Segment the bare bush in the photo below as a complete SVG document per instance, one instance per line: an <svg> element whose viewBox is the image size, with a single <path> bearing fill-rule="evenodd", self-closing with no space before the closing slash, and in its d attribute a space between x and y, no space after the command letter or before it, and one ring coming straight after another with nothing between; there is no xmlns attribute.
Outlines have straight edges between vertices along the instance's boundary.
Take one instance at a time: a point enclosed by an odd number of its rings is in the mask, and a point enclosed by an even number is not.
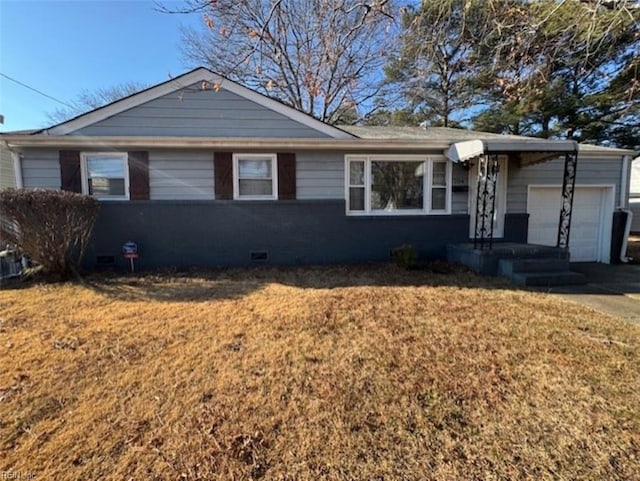
<svg viewBox="0 0 640 481"><path fill-rule="evenodd" d="M70 192L39 189L8 189L0 193L0 234L3 244L13 244L20 250L42 266L47 273L63 279L69 277L76 272L84 255L99 208L98 202L94 198L84 195Z"/></svg>

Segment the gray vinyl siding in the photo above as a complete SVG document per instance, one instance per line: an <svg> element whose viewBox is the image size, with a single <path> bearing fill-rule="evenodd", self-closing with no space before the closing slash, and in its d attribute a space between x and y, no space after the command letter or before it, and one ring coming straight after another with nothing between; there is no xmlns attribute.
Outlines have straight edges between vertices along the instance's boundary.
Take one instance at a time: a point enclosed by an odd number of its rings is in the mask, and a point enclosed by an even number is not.
<svg viewBox="0 0 640 481"><path fill-rule="evenodd" d="M562 185L563 180L564 160L559 158L554 160L522 168L513 163L509 164L507 195L507 213L527 213L527 194L529 185ZM622 165L621 158L608 158L610 159L579 158L577 167L576 184L591 185L615 185L615 202L617 206L619 200L620 184Z"/></svg>
<svg viewBox="0 0 640 481"><path fill-rule="evenodd" d="M23 153L23 157L21 163L22 167L23 183L25 188L37 188L60 189L61 185L60 171L58 151L46 150L28 150Z"/></svg>
<svg viewBox="0 0 640 481"><path fill-rule="evenodd" d="M0 146L0 190L8 188L15 187L15 178L13 166L13 159L10 151L4 147Z"/></svg>
<svg viewBox="0 0 640 481"><path fill-rule="evenodd" d="M338 153L321 153L306 152L297 154L296 173L297 195L297 199L344 199L345 186L344 183L344 171L345 167L344 154Z"/></svg>
<svg viewBox="0 0 640 481"><path fill-rule="evenodd" d="M214 172L213 153L208 151L184 152L150 151L149 156L149 183L151 200L201 200L214 199Z"/></svg>
<svg viewBox="0 0 640 481"><path fill-rule="evenodd" d="M631 232L640 233L640 198L634 198L630 200L629 207L633 215L631 228Z"/></svg>
<svg viewBox="0 0 640 481"><path fill-rule="evenodd" d="M153 100L76 131L71 135L94 136L200 136L223 137L311 138L328 137L327 135L293 120L283 115L223 89L216 90L201 90L199 83Z"/></svg>
<svg viewBox="0 0 640 481"><path fill-rule="evenodd" d="M630 181L630 186L629 190L630 194L630 197L640 198L640 157L635 160L631 162L631 166Z"/></svg>
<svg viewBox="0 0 640 481"><path fill-rule="evenodd" d="M630 197L629 202L629 209L632 211L633 215L631 230L633 232L640 232L640 158L638 158L631 163L630 185L629 194Z"/></svg>
<svg viewBox="0 0 640 481"><path fill-rule="evenodd" d="M468 214L468 193L466 192L462 193L458 192L452 192L451 213L454 214Z"/></svg>

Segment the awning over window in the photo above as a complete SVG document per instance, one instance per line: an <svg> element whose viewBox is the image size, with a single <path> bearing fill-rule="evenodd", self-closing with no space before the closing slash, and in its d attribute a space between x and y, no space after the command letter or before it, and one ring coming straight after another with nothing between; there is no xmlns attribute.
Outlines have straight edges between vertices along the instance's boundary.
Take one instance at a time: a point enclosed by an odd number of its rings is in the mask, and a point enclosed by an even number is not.
<svg viewBox="0 0 640 481"><path fill-rule="evenodd" d="M547 140L539 139L526 140L505 138L501 139L472 140L453 143L445 152L446 157L453 162L466 162L482 155L505 154L517 158L522 166L530 165L552 159L568 153L578 153L578 142L569 140Z"/></svg>

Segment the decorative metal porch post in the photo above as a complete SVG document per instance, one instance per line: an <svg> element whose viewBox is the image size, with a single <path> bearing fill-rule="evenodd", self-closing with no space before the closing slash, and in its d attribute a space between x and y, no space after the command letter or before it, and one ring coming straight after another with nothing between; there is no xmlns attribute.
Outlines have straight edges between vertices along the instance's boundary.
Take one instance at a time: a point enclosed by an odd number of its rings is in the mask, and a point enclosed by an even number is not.
<svg viewBox="0 0 640 481"><path fill-rule="evenodd" d="M499 169L498 155L482 155L478 161L478 171L474 239L474 249L479 247L482 251L486 238L489 242L489 249L492 249L494 218L497 184Z"/></svg>
<svg viewBox="0 0 640 481"><path fill-rule="evenodd" d="M565 155L564 171L562 193L562 204L560 214L557 243L557 247L564 248L568 248L569 244L569 240L571 223L572 208L574 195L577 164L577 152L572 152Z"/></svg>

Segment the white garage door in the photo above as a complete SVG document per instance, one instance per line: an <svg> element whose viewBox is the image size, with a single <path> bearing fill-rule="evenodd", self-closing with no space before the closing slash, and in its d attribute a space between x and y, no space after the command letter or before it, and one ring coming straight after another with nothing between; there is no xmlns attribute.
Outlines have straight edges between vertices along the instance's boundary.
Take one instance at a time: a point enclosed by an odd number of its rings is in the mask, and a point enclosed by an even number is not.
<svg viewBox="0 0 640 481"><path fill-rule="evenodd" d="M569 246L571 261L578 262L596 261L608 263L610 246L613 209L613 187L597 187L575 186ZM528 243L555 246L557 242L558 227L561 202L561 186L530 186L528 196L527 207L529 215Z"/></svg>

